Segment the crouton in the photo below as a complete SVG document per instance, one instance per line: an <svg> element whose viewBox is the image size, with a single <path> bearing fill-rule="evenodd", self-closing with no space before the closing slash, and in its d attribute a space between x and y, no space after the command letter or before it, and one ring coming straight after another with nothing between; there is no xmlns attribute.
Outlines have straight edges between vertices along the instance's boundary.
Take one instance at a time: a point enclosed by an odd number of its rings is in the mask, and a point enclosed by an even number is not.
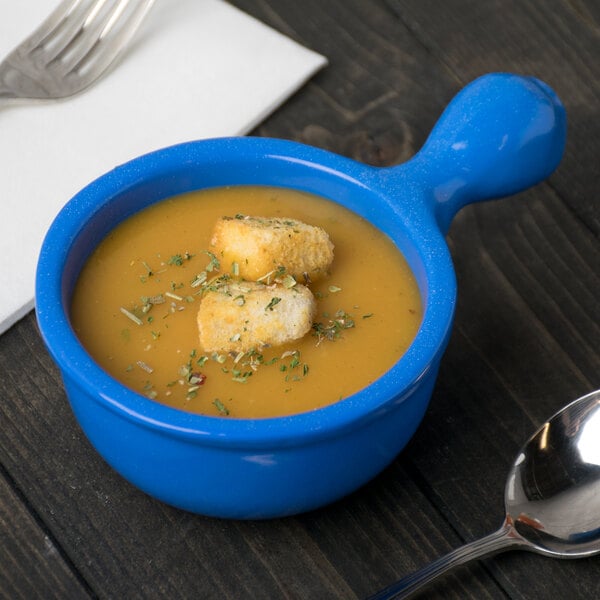
<svg viewBox="0 0 600 600"><path fill-rule="evenodd" d="M328 235L322 228L306 224L294 219L282 218L268 218L239 215L235 217L222 217L215 225L210 244L211 250L219 259L224 270L232 269L242 278L253 281L261 280L276 270L284 268L286 272L298 280L307 282L317 279L328 271L333 260L333 245Z"/></svg>
<svg viewBox="0 0 600 600"><path fill-rule="evenodd" d="M251 349L258 349L269 345L276 346L301 338L311 329L316 309L316 303L311 291L300 283L289 288L282 285L267 285L255 282L237 281L206 291L201 300L197 316L200 345L205 352L245 352Z"/></svg>

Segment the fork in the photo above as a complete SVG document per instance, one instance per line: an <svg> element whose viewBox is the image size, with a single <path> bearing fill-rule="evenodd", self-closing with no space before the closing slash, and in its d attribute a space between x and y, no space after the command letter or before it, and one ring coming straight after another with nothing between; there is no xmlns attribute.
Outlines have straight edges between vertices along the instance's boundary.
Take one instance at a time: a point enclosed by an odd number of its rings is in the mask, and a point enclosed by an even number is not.
<svg viewBox="0 0 600 600"><path fill-rule="evenodd" d="M114 61L130 40L155 0L63 0L44 22L0 63L0 99L55 99L67 97L80 92L94 82Z"/></svg>

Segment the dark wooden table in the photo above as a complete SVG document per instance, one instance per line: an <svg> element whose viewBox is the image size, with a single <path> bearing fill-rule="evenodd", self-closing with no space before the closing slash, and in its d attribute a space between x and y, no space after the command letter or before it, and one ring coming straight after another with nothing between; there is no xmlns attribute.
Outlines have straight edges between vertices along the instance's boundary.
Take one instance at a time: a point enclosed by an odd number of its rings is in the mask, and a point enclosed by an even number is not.
<svg viewBox="0 0 600 600"><path fill-rule="evenodd" d="M453 548L496 529L502 521L504 477L522 442L554 411L571 400L600 386L600 204L600 5L594 0L236 0L232 3L329 58L330 64L254 133L300 140L379 166L403 162L419 148L446 103L465 83L488 71L511 71L539 76L556 89L568 109L569 135L565 159L550 180L516 197L467 207L456 217L449 234L460 290L454 331L426 419L405 451L384 473L350 497L317 511L284 520L244 522L214 520L172 509L139 492L112 471L92 449L73 419L57 371L43 348L32 313L0 337L0 597L5 598L288 598L293 599L362 598ZM425 598L600 599L600 557L574 561L559 561L515 551L462 568L426 592Z"/></svg>

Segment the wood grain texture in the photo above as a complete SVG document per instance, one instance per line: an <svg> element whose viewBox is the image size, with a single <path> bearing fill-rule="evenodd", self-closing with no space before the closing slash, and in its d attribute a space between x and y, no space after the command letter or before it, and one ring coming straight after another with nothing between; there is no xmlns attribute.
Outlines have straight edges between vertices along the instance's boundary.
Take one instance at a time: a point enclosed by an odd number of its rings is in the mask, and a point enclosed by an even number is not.
<svg viewBox="0 0 600 600"><path fill-rule="evenodd" d="M600 102L600 79L598 75L600 25L597 3L559 0L540 1L490 0L482 2L467 0L440 3L433 0L386 0L402 22L407 23L431 53L442 62L464 83L486 72L495 71L508 71L534 75L549 83L563 100L568 113L569 131L565 155L560 167L550 180L563 200L597 237L600 233L600 215L596 198L600 183L598 160L600 153L600 122L597 115Z"/></svg>
<svg viewBox="0 0 600 600"><path fill-rule="evenodd" d="M15 492L14 483L1 472L0 477L0 597L15 600L25 600L59 598L89 598L87 586L82 582L58 550L53 539L48 535L43 526L28 510L28 505L22 496Z"/></svg>
<svg viewBox="0 0 600 600"><path fill-rule="evenodd" d="M253 133L306 142L375 165L393 165L408 159L418 150L445 105L464 84L484 72L500 70L534 74L550 83L564 100L569 116L569 140L563 163L549 181L515 197L466 207L454 219L448 237L460 290L454 329L426 419L404 452L385 472L356 493L329 507L292 518L261 522L219 521L185 513L159 503L129 485L102 461L79 430L66 400L57 371L43 347L31 314L0 338L0 536L0 596L22 598L39 589L43 597L360 599L455 547L498 528L503 517L503 483L513 457L533 430L567 401L600 386L600 224L597 197L600 130L599 67L600 34L597 3L587 0L484 0L407 0L349 1L236 0L232 3L329 58L330 64ZM556 561L523 553L511 553L476 563L441 580L421 597L437 599L587 599L600 597L600 560ZM53 552L44 552L49 539Z"/></svg>

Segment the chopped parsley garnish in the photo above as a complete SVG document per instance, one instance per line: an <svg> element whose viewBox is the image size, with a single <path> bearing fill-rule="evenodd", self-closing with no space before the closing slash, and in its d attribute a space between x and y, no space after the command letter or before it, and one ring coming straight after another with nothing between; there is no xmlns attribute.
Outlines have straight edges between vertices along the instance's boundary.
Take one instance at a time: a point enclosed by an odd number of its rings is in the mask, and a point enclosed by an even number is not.
<svg viewBox="0 0 600 600"><path fill-rule="evenodd" d="M136 363L140 368L151 375L154 371L155 370L143 361L140 360L136 362Z"/></svg>
<svg viewBox="0 0 600 600"><path fill-rule="evenodd" d="M281 283L284 287L288 289L292 288L297 285L297 281L296 280L292 275L288 274L287 274L282 277L281 282Z"/></svg>
<svg viewBox="0 0 600 600"><path fill-rule="evenodd" d="M133 313L123 307L120 307L120 312L123 314L132 321L138 325L143 325L143 321Z"/></svg>
<svg viewBox="0 0 600 600"><path fill-rule="evenodd" d="M209 256L210 260L208 264L204 269L208 272L216 271L220 270L220 263L218 259L213 253L209 251L205 251L205 253Z"/></svg>
<svg viewBox="0 0 600 600"><path fill-rule="evenodd" d="M143 261L142 260L142 264L146 270L146 275L149 277L154 275L154 273L152 269L148 264L147 262Z"/></svg>
<svg viewBox="0 0 600 600"><path fill-rule="evenodd" d="M217 409L221 415L225 416L229 415L229 411L226 406L222 403L222 401L217 398L215 398L213 402L214 405Z"/></svg>
<svg viewBox="0 0 600 600"><path fill-rule="evenodd" d="M197 274L195 278L191 281L190 285L193 289L194 288L198 287L205 283L207 279L207 271L202 271L201 273Z"/></svg>
<svg viewBox="0 0 600 600"><path fill-rule="evenodd" d="M319 344L324 340L333 341L341 337L343 330L353 328L355 324L353 317L349 314L342 310L338 310L335 314L335 319L329 319L327 323L315 322L312 327L313 333L318 339L317 345Z"/></svg>
<svg viewBox="0 0 600 600"><path fill-rule="evenodd" d="M281 302L281 298L277 297L273 297L270 301L265 308L265 312L266 311L268 310L273 311L275 306L279 303Z"/></svg>
<svg viewBox="0 0 600 600"><path fill-rule="evenodd" d="M190 254L188 251L183 254L176 254L170 257L166 264L177 266L183 266L184 262L190 260L194 255Z"/></svg>

